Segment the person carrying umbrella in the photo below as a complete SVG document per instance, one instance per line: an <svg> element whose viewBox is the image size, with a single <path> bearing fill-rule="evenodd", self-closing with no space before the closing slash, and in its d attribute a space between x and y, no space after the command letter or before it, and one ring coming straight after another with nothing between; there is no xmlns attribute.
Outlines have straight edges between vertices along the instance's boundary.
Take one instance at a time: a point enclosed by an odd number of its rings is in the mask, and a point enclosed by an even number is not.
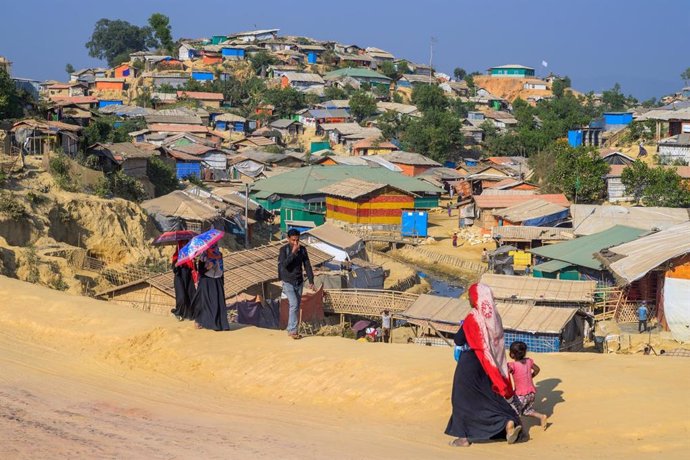
<svg viewBox="0 0 690 460"><path fill-rule="evenodd" d="M199 281L196 293L192 301L192 307L197 328L203 328L218 331L230 330L225 301L223 256L217 244L225 232L212 229L193 238L180 252L177 264L179 266L183 263L197 258L197 269L199 273Z"/></svg>
<svg viewBox="0 0 690 460"><path fill-rule="evenodd" d="M179 252L197 233L192 231L183 230L177 231L165 232L153 241L153 245L176 245L175 250L172 256L172 267L174 275L174 286L176 303L175 308L171 309L171 313L180 321L187 319L192 320L195 317L191 305L196 292L195 284L197 281L198 275L192 260L187 261L178 266Z"/></svg>

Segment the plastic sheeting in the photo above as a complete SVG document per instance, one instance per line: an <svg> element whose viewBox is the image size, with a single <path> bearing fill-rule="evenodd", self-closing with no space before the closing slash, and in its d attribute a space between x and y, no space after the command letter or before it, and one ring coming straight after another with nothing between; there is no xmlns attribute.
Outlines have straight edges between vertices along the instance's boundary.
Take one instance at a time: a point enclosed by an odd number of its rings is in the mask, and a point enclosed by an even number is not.
<svg viewBox="0 0 690 460"><path fill-rule="evenodd" d="M690 308L688 305L688 299L690 299L690 280L679 278L672 278L666 277L664 285L664 312L666 321L674 339L683 342L690 342Z"/></svg>
<svg viewBox="0 0 690 460"><path fill-rule="evenodd" d="M550 226L555 224L566 220L569 216L569 209L566 208L565 210L557 213L526 220L522 222L522 225L527 226L539 226L543 227Z"/></svg>

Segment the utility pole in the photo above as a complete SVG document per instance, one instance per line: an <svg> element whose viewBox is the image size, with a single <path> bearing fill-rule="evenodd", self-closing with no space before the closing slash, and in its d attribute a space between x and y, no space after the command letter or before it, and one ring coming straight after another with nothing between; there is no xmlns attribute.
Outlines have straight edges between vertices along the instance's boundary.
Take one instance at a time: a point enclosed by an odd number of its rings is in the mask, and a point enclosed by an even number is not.
<svg viewBox="0 0 690 460"><path fill-rule="evenodd" d="M249 247L249 233L248 235L249 229L248 217L249 211L249 194L250 184L245 182L245 233L245 248L248 249Z"/></svg>
<svg viewBox="0 0 690 460"><path fill-rule="evenodd" d="M437 38L431 35L430 40L430 57L429 62L430 72L432 72L433 64L433 48L435 43L437 43ZM429 84L431 84L431 79L432 81L431 75L429 79Z"/></svg>

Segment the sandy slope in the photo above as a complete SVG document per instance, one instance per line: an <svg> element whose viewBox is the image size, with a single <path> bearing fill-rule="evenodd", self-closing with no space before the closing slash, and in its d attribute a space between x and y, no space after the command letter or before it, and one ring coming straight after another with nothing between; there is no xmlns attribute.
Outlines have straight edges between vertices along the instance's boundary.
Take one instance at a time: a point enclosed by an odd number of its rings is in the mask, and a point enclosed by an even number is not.
<svg viewBox="0 0 690 460"><path fill-rule="evenodd" d="M84 298L77 297L0 277L0 458L78 457L83 458L344 458L455 458L458 454L502 458L518 456L548 458L681 458L690 445L690 399L686 393L690 378L690 361L680 358L579 354L535 356L543 371L537 380L541 402L536 406L552 415L553 425L545 432L530 428L531 441L510 447L503 443L475 445L462 453L448 446L443 431L449 412L450 383L454 364L449 350L405 345L366 344L338 338L309 338L295 343L279 332L244 328L225 333L194 330L191 325Z"/></svg>

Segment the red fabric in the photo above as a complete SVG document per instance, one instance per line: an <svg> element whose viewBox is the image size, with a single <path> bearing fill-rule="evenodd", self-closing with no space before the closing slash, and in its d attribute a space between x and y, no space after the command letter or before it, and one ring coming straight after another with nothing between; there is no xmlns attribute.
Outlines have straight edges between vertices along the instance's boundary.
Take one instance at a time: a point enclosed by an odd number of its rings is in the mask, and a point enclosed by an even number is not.
<svg viewBox="0 0 690 460"><path fill-rule="evenodd" d="M521 361L516 361L508 363L509 370L513 377L515 389L515 394L522 396L532 393L536 393L536 389L533 382L532 374L533 360L530 358L526 358Z"/></svg>
<svg viewBox="0 0 690 460"><path fill-rule="evenodd" d="M471 286L468 294L473 309L464 321L463 328L468 343L474 352L492 383L492 387L495 392L507 399L515 395L510 380L505 355L502 323L494 304L492 294L488 286L477 283Z"/></svg>
<svg viewBox="0 0 690 460"><path fill-rule="evenodd" d="M180 266L185 266L191 269L192 273L192 278L195 284L198 283L198 272L197 272L193 261L189 260ZM177 247L172 257L172 262L173 266L176 266L178 259L178 254L180 249L186 245L189 241L177 241Z"/></svg>
<svg viewBox="0 0 690 460"><path fill-rule="evenodd" d="M324 319L323 302L323 289L319 289L316 293L307 292L303 293L300 306L301 314L301 321L308 323L318 323ZM284 330L288 325L289 305L287 298L281 298L280 303L280 320L279 327Z"/></svg>

